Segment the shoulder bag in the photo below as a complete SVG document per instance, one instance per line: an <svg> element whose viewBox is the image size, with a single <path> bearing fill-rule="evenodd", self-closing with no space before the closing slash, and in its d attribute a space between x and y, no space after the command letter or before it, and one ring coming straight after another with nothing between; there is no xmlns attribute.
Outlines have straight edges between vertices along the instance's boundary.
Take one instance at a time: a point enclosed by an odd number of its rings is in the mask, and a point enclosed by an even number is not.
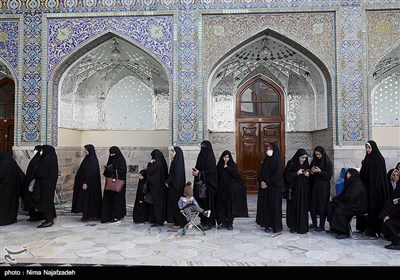
<svg viewBox="0 0 400 280"><path fill-rule="evenodd" d="M124 184L124 180L122 180L118 179L118 172L116 169L116 178L112 178L106 177L105 190L116 192L121 192L122 189Z"/></svg>

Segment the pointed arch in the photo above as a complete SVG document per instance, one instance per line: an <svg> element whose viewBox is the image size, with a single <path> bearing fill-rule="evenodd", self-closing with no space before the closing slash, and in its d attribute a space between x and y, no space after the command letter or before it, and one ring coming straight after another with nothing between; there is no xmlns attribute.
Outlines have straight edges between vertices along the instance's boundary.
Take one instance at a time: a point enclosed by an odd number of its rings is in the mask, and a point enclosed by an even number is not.
<svg viewBox="0 0 400 280"><path fill-rule="evenodd" d="M47 92L48 92L46 104L47 104L47 109L52 112L47 114L46 122L46 126L51 128L51 134L50 136L52 145L57 145L58 139L58 102L59 88L62 77L66 70L76 61L87 54L98 46L114 38L116 38L124 41L138 49L153 59L163 72L163 76L166 80L168 84L168 92L172 93L172 86L171 77L168 70L162 62L156 57L144 46L140 45L136 42L132 41L132 39L120 33L107 31L91 38L86 44L75 49L65 57L56 65L51 73L49 73L49 81L47 85ZM46 133L49 133L47 128ZM46 134L47 139L49 138Z"/></svg>
<svg viewBox="0 0 400 280"><path fill-rule="evenodd" d="M219 68L235 56L237 56L240 51L249 47L265 38L271 38L274 42L278 42L287 48L291 53L287 55L296 55L299 57L303 57L314 67L315 76L320 77L318 81L324 92L320 93L324 95L319 97L320 101L316 103L316 90L311 82L305 90L308 92L314 91L314 96L309 97L314 102L311 109L314 112L309 119L309 129L322 129L332 127L334 122L333 115L332 104L337 101L337 97L333 95L333 83L329 70L322 60L309 50L308 50L299 43L271 29L267 29L243 40L243 42L230 50L224 55L212 66L212 70L207 78L206 97L208 101L206 105L210 114L208 120L208 128L211 129L219 123L213 115L213 106L221 99L212 95L214 89L213 80L220 75ZM309 80L310 72L305 72L300 70L300 63L297 75L293 75L292 84L292 90L299 83L298 79ZM226 83L230 87L224 91L229 93L227 98L224 97L221 101L227 103L231 102L235 99L229 96L235 93L237 89L232 87L233 83L232 80ZM325 106L326 118L321 120L314 117L318 112L317 104L321 104L321 100ZM274 79L276 83L283 87L288 98L291 94L287 85L283 85L279 81L276 76L271 75L270 78ZM233 121L225 120L222 122L230 126L225 128L227 132L234 129ZM243 76L242 82L253 75L257 75L258 72L252 70ZM291 131L296 131L298 128L288 125L285 127ZM230 106L224 106L228 109L234 107ZM297 106L295 103L293 106Z"/></svg>

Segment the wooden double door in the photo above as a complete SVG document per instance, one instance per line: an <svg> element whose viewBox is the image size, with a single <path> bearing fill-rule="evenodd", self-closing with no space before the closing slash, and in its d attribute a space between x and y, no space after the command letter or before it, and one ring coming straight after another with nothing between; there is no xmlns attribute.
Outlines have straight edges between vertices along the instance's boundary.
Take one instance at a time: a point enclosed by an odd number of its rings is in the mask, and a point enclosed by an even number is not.
<svg viewBox="0 0 400 280"><path fill-rule="evenodd" d="M239 90L237 95L236 118L236 142L237 162L240 173L244 180L247 186L247 193L252 194L257 193L258 187L258 176L260 172L263 161L266 155L267 147L268 143L276 143L279 148L282 162L284 162L285 156L285 138L284 115L284 99L283 92L274 82L263 76L256 76L243 85Z"/></svg>

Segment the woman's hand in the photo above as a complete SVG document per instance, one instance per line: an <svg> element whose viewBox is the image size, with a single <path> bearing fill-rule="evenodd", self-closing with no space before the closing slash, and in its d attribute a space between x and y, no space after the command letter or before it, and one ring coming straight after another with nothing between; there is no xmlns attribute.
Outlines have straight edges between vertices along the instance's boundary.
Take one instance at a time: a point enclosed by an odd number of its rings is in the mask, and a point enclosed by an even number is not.
<svg viewBox="0 0 400 280"><path fill-rule="evenodd" d="M266 183L263 181L262 181L260 186L262 189L266 189L268 187Z"/></svg>
<svg viewBox="0 0 400 280"><path fill-rule="evenodd" d="M84 190L87 190L88 188L87 184L85 182L82 186L83 191Z"/></svg>

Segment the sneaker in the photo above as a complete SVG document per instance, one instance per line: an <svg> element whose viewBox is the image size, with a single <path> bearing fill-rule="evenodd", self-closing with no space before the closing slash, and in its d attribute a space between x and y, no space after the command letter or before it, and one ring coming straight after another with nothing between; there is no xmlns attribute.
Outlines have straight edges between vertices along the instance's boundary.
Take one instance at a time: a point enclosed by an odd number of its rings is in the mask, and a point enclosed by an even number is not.
<svg viewBox="0 0 400 280"><path fill-rule="evenodd" d="M211 210L206 210L205 212L204 210L202 214L206 217L209 218L211 214Z"/></svg>
<svg viewBox="0 0 400 280"><path fill-rule="evenodd" d="M109 222L109 223L113 224L117 224L121 223L121 219L114 219Z"/></svg>

